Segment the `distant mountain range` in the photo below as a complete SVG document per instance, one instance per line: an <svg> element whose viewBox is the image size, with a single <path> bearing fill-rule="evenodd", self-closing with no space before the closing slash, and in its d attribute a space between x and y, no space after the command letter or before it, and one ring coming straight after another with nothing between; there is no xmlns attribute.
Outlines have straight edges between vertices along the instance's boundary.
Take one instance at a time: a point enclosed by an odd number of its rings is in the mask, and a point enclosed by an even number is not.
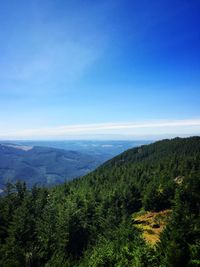
<svg viewBox="0 0 200 267"><path fill-rule="evenodd" d="M49 185L58 184L63 182L83 175L95 169L102 161L96 157L79 152L61 149L52 148L35 146L19 145L9 143L0 144L0 188L4 188L3 187L7 181L14 182L17 180L21 180L25 181L30 188L34 184L45 185Z"/></svg>
<svg viewBox="0 0 200 267"><path fill-rule="evenodd" d="M61 149L77 151L82 153L91 155L93 157L99 157L104 161L105 161L127 150L127 149L146 144L148 144L152 141L140 140L136 141L132 140L133 141L115 140L64 140L62 141L12 141L12 143L17 144L21 146L32 146L49 147Z"/></svg>
<svg viewBox="0 0 200 267"><path fill-rule="evenodd" d="M68 141L15 141L11 142L0 142L0 194L7 181L14 182L21 180L25 181L30 188L35 184L49 186L62 183L67 180L82 176L93 170L107 160L119 154L127 149L146 142L144 141Z"/></svg>

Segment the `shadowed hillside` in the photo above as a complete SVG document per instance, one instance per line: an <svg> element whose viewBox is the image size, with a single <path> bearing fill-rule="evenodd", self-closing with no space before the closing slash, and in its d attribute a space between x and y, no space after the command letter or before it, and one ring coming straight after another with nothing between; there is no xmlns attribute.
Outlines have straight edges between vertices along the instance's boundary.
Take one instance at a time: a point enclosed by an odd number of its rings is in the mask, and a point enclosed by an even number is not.
<svg viewBox="0 0 200 267"><path fill-rule="evenodd" d="M52 148L46 147L35 147L24 145L8 144L2 143L0 146L0 184L3 188L7 181L14 182L18 180L25 181L29 187L30 187L36 184L41 185L50 185L62 183L67 180L78 177L84 175L94 169L102 162L100 158L94 157L89 155L74 151L69 151L61 149Z"/></svg>

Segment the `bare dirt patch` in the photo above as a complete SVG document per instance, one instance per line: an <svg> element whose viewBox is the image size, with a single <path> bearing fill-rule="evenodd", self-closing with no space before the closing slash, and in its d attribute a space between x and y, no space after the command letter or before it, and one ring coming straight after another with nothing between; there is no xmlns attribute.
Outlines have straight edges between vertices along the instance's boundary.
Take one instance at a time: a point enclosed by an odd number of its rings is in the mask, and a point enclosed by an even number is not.
<svg viewBox="0 0 200 267"><path fill-rule="evenodd" d="M142 231L142 235L146 242L150 244L151 245L155 245L160 239L160 235L168 221L171 214L171 210L162 210L164 211L156 212L150 212L152 211L146 212L138 213L133 216L135 226Z"/></svg>

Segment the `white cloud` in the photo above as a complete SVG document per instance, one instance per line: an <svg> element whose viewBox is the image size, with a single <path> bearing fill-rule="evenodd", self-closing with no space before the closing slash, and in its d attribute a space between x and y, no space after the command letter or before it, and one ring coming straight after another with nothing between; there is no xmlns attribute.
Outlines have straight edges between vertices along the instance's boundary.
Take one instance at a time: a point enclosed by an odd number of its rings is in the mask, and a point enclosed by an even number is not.
<svg viewBox="0 0 200 267"><path fill-rule="evenodd" d="M107 135L107 137L121 136L123 138L136 138L143 137L148 138L154 136L163 136L192 135L196 135L200 134L200 119L192 119L188 120L171 120L155 121L130 123L104 123L88 124L72 125L68 125L57 127L34 129L26 129L15 131L15 130L8 132L1 130L0 135L0 139L69 139L86 138L88 139L97 137L105 139Z"/></svg>

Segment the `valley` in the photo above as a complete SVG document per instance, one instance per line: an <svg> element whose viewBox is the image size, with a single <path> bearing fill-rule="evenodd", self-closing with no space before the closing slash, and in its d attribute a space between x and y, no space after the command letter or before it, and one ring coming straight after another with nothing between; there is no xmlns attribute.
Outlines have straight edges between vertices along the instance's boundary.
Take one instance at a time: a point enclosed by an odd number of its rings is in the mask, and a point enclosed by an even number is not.
<svg viewBox="0 0 200 267"><path fill-rule="evenodd" d="M147 141L20 141L0 142L0 185L1 193L7 182L25 181L28 187L32 187L33 185L50 186L63 183L64 182L84 175L92 171L104 162L127 149L142 143L147 143Z"/></svg>

